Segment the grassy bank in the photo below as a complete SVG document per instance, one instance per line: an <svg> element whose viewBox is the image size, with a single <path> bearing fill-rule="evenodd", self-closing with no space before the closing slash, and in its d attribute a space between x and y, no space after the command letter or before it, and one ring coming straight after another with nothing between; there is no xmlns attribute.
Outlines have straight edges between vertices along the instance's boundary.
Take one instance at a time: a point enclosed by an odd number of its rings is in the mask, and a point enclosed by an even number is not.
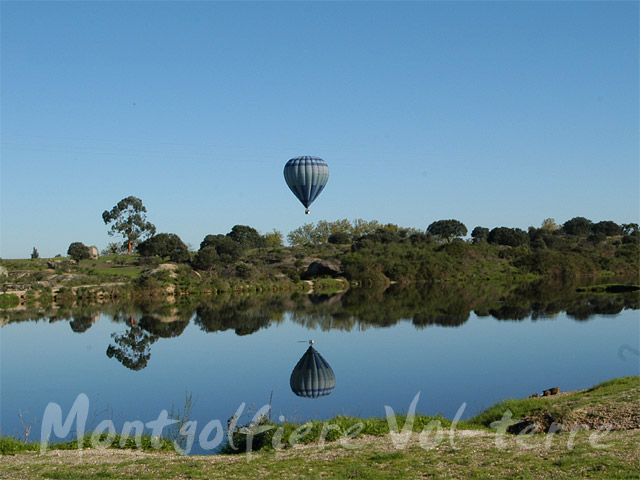
<svg viewBox="0 0 640 480"><path fill-rule="evenodd" d="M359 420L340 417L326 421L338 425L340 430L323 445L314 440L315 425L310 429L308 441L303 437L293 446L273 448L273 442L266 442L262 452L243 454L183 457L168 453L131 450L94 449L90 450L53 450L39 456L37 450L2 456L0 463L1 478L77 479L120 478L124 479L155 478L169 479L242 478L362 478L366 479L463 478L638 478L638 441L640 437L640 378L628 377L607 382L586 390L538 398L505 401L469 420L456 425L453 436L449 434L450 420L418 416L413 426L414 433L404 446L393 442L386 419ZM513 413L513 419L541 418L547 413L554 414L557 421L568 427L568 431L554 434L517 435L504 433L492 423L503 418L506 409ZM280 439L288 439L301 425L287 424ZM442 427L441 439L437 435L437 427L420 436L421 429L438 421ZM361 435L352 435L353 422L363 422ZM405 417L397 417L398 427L402 431ZM578 429L576 425L585 425L589 430Z"/></svg>

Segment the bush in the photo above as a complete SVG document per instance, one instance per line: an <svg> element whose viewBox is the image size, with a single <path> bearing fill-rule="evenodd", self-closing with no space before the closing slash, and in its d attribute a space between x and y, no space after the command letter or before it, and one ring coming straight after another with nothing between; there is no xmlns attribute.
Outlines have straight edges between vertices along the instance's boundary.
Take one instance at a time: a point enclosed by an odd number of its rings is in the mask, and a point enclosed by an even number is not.
<svg viewBox="0 0 640 480"><path fill-rule="evenodd" d="M562 230L565 234L579 236L587 236L591 231L592 221L583 217L574 217L563 224Z"/></svg>
<svg viewBox="0 0 640 480"><path fill-rule="evenodd" d="M0 294L0 308L5 309L18 307L19 303L19 297L14 294Z"/></svg>
<svg viewBox="0 0 640 480"><path fill-rule="evenodd" d="M253 270L251 266L245 263L241 263L236 266L236 274L240 277L246 279L250 278L252 276Z"/></svg>
<svg viewBox="0 0 640 480"><path fill-rule="evenodd" d="M602 221L592 225L591 230L592 234L596 235L601 234L605 236L613 236L622 235L623 231L622 227L612 221Z"/></svg>
<svg viewBox="0 0 640 480"><path fill-rule="evenodd" d="M499 245L515 247L523 245L528 245L529 241L529 237L527 233L518 228L497 227L490 231L487 239L489 243Z"/></svg>
<svg viewBox="0 0 640 480"><path fill-rule="evenodd" d="M231 239L246 248L258 248L267 246L265 237L262 237L257 230L251 227L243 225L235 225L227 235Z"/></svg>
<svg viewBox="0 0 640 480"><path fill-rule="evenodd" d="M66 254L74 260L79 261L83 259L90 259L89 248L81 242L74 242L70 244L70 245Z"/></svg>
<svg viewBox="0 0 640 480"><path fill-rule="evenodd" d="M216 265L219 260L219 257L215 247L208 246L200 250L195 256L193 261L193 265L196 269L201 270L208 271L213 269Z"/></svg>
<svg viewBox="0 0 640 480"><path fill-rule="evenodd" d="M226 263L230 263L239 259L245 250L244 244L240 243L229 236L221 235L207 235L201 243L200 246L201 251L208 247L214 247L222 262Z"/></svg>
<svg viewBox="0 0 640 480"><path fill-rule="evenodd" d="M485 227L477 226L476 226L471 233L471 236L473 240L473 243L484 242L486 242L489 234L489 229Z"/></svg>
<svg viewBox="0 0 640 480"><path fill-rule="evenodd" d="M461 222L454 219L447 220L440 220L432 223L427 227L427 232L438 238L444 239L449 243L454 238L464 236L467 234L467 227Z"/></svg>
<svg viewBox="0 0 640 480"><path fill-rule="evenodd" d="M170 233L160 233L138 244L137 249L138 253L142 256L157 256L163 258L167 257L174 262L183 262L189 259L189 252L187 247L178 235Z"/></svg>
<svg viewBox="0 0 640 480"><path fill-rule="evenodd" d="M338 232L331 234L328 239L328 242L334 244L350 244L352 240L351 235L350 235L346 232Z"/></svg>

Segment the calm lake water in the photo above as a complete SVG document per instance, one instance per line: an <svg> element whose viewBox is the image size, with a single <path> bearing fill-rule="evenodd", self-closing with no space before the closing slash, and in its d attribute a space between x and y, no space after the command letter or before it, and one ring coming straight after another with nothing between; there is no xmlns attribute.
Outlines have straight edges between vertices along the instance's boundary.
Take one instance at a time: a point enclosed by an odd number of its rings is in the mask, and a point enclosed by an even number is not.
<svg viewBox="0 0 640 480"><path fill-rule="evenodd" d="M405 290L397 288L385 292L351 291L345 294L319 296L298 294L218 297L177 305L146 305L73 309L40 316L32 313L3 313L5 325L0 329L1 432L5 435L24 436L22 421L34 425L29 438L38 441L44 409L50 401L60 405L65 418L77 396L84 392L90 400L89 429L105 419L112 419L118 432L125 421L153 421L163 409L183 409L188 392L195 401L191 417L200 427L217 418L223 423L245 402L244 422L272 398L272 416L295 420L324 419L337 415L384 416L386 404L398 412L406 412L414 396L421 391L418 412L453 417L463 402L467 404L462 418L473 416L495 402L508 397L521 398L557 385L562 390L582 389L617 376L638 375L639 303L637 294L613 295L576 294L574 289L547 288L504 295L484 292L481 298L468 291ZM331 366L336 376L336 387L328 396L312 399L296 397L289 386L290 373L307 348L308 339Z"/></svg>

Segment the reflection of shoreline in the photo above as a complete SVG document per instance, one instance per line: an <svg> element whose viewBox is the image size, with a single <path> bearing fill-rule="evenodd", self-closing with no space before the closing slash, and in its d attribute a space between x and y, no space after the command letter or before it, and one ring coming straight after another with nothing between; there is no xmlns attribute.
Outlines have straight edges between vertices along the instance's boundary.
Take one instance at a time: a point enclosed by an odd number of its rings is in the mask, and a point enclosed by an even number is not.
<svg viewBox="0 0 640 480"><path fill-rule="evenodd" d="M498 320L520 321L530 317L534 320L549 319L564 312L573 320L587 320L595 315L615 315L625 309L640 310L640 294L636 292L613 294L591 293L577 293L575 287L563 288L545 284L505 292L498 289L471 290L448 288L432 288L417 289L392 286L386 290L356 289L334 294L303 294L299 292L267 295L219 295L201 299L188 297L183 303L135 305L102 304L77 307L3 310L0 324L46 319L50 322L90 317L93 324L101 313L118 319L133 314L141 317L152 316L155 322L168 323L190 321L195 315L195 323L208 333L234 329L238 335L250 334L273 323L280 323L287 312L296 323L311 328L349 330L353 328L384 327L393 325L402 320L410 320L417 328L431 325L458 326L467 322L472 312L481 317L492 317Z"/></svg>

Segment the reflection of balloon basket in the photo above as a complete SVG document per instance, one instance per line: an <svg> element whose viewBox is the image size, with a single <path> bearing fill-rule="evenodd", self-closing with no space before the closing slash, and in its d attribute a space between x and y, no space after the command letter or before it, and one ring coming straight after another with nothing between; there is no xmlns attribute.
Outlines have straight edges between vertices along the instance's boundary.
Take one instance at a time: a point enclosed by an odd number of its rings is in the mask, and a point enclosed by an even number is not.
<svg viewBox="0 0 640 480"><path fill-rule="evenodd" d="M335 386L335 376L333 370L323 357L311 345L292 371L290 379L290 385L291 389L295 395L306 398L316 398L329 395L333 390Z"/></svg>

